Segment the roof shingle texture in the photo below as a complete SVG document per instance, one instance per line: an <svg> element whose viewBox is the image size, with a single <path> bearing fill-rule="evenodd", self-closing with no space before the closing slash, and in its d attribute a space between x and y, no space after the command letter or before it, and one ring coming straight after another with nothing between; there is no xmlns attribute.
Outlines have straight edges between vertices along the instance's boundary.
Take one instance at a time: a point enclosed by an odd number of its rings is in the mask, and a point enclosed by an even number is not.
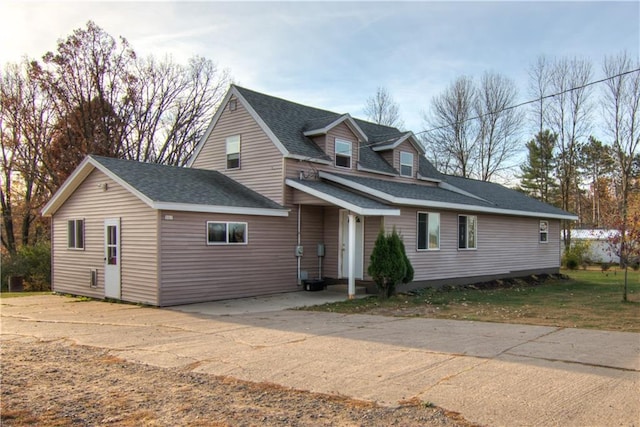
<svg viewBox="0 0 640 427"><path fill-rule="evenodd" d="M280 205L244 186L217 171L206 170L139 162L92 155L92 158L148 198L156 202L252 208L271 209L284 209Z"/></svg>
<svg viewBox="0 0 640 427"><path fill-rule="evenodd" d="M397 209L390 206L367 197L337 186L327 182L306 180L293 180L300 184L312 189L323 193L365 209L378 209L382 210L387 209Z"/></svg>
<svg viewBox="0 0 640 427"><path fill-rule="evenodd" d="M309 138L303 135L305 131L321 129L339 119L342 114L307 106L253 91L238 86L234 86L279 140L291 154L312 158L331 160L329 156ZM368 122L358 119L353 119L367 136L369 141L360 145L360 164L365 168L386 173L397 174L396 170L378 154L371 149L370 145L375 145L375 141L393 141L403 136L403 132L395 128Z"/></svg>

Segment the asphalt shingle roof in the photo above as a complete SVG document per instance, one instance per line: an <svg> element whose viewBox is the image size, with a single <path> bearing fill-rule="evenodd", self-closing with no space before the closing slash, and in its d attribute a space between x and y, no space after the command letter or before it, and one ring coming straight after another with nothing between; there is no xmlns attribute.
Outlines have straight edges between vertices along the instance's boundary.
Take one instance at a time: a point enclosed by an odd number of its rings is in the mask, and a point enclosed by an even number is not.
<svg viewBox="0 0 640 427"><path fill-rule="evenodd" d="M495 207L493 204L468 196L438 187L421 184L416 184L364 177L330 173L333 175L398 198L413 199L419 201L429 201L447 203L453 203L474 206Z"/></svg>
<svg viewBox="0 0 640 427"><path fill-rule="evenodd" d="M283 207L217 171L163 165L91 155L92 158L128 184L154 202L236 207L271 209L283 209Z"/></svg>
<svg viewBox="0 0 640 427"><path fill-rule="evenodd" d="M562 215L571 215L567 212L554 206L542 202L517 191L510 189L499 184L453 176L443 175L443 179L448 183L462 190L466 191L491 202L496 206L505 209L534 212L545 214Z"/></svg>
<svg viewBox="0 0 640 427"><path fill-rule="evenodd" d="M334 197L362 208L371 209L397 209L388 205L359 194L337 186L328 182L305 180L293 180L304 186Z"/></svg>
<svg viewBox="0 0 640 427"><path fill-rule="evenodd" d="M303 135L305 131L321 129L342 117L342 114L307 106L235 86L235 87L290 153L311 158L330 160L329 156L309 138ZM366 168L386 173L398 174L396 170L377 153L369 147L377 142L389 142L402 137L404 133L395 128L376 124L358 119L353 119L356 123L368 137L368 143L361 144L360 153L360 165Z"/></svg>

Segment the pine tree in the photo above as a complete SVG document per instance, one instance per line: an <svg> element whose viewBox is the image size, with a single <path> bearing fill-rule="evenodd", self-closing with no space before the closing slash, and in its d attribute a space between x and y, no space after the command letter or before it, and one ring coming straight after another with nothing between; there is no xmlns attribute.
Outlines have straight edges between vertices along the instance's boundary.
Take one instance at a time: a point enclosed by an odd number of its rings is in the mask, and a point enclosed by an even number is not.
<svg viewBox="0 0 640 427"><path fill-rule="evenodd" d="M398 283L407 283L413 279L413 269L406 255L403 243L394 227L393 232L387 236L382 228L379 232L372 252L370 258L370 263L367 272L372 277L378 288L380 297L385 299L391 296L395 293L395 289Z"/></svg>
<svg viewBox="0 0 640 427"><path fill-rule="evenodd" d="M553 172L555 168L554 154L553 152L558 136L547 129L538 133L535 138L529 141L526 145L528 152L527 162L521 166L521 186L527 194L544 202L548 203L552 202L554 192L557 188L557 184L553 176Z"/></svg>

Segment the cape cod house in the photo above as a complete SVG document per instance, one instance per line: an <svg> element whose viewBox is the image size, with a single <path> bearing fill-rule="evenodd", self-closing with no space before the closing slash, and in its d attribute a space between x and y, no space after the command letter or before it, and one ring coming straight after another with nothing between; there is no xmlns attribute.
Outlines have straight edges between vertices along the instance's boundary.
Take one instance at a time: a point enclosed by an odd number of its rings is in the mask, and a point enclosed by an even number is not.
<svg viewBox="0 0 640 427"><path fill-rule="evenodd" d="M557 273L560 262L560 220L575 220L576 216L499 185L440 174L425 158L423 148L412 133L356 119L350 116L306 106L232 85L186 168L91 156L87 157L44 208L43 214L52 218L52 283L55 291L100 298L104 297L162 306L300 290L303 278L329 278L349 281L349 295L353 294L355 280L368 280L367 265L379 229L398 229L416 273L411 287L443 283L458 283L535 273Z"/></svg>

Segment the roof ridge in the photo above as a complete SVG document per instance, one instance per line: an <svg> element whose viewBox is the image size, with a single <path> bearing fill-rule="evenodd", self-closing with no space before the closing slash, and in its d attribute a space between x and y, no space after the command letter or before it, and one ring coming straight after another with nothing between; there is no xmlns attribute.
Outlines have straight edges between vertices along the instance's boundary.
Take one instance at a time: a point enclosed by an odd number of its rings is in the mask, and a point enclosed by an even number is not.
<svg viewBox="0 0 640 427"><path fill-rule="evenodd" d="M234 84L233 86L240 91L244 91L267 98L269 98L284 102L298 106L321 112L324 112L341 116L342 114L329 110L308 105L293 101L280 97L260 92L240 86Z"/></svg>
<svg viewBox="0 0 640 427"><path fill-rule="evenodd" d="M230 86L232 86L239 90L249 92L252 94L284 102L319 112L329 113L326 117L333 115L340 117L348 114L353 120L373 126L404 134L409 131L402 131L395 127L380 124L370 121L352 116L349 112L345 113L341 113L323 108L319 108L280 97L260 92L237 85L233 84Z"/></svg>

